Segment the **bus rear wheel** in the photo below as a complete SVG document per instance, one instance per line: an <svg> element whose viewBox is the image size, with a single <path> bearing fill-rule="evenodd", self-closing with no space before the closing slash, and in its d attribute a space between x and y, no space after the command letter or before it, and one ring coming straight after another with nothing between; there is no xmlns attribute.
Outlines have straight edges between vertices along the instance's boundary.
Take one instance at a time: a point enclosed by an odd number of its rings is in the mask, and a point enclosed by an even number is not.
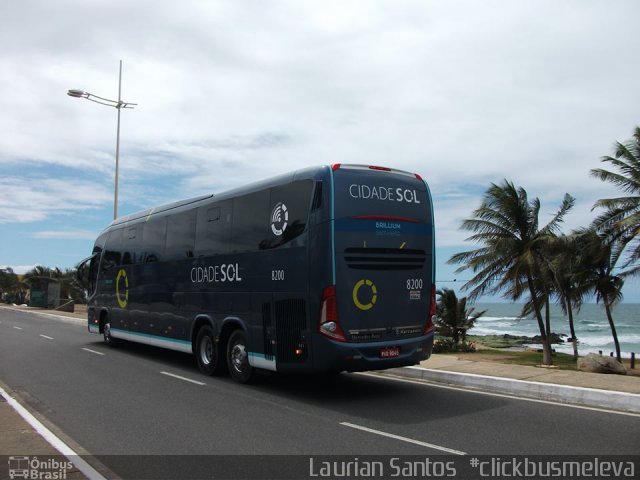
<svg viewBox="0 0 640 480"><path fill-rule="evenodd" d="M241 330L235 330L230 337L227 346L227 361L229 373L233 379L241 383L249 383L253 374L253 367L249 364L249 360L245 333Z"/></svg>
<svg viewBox="0 0 640 480"><path fill-rule="evenodd" d="M207 375L213 375L219 373L221 368L220 355L219 350L216 344L213 330L208 326L203 326L198 332L195 345L195 353L199 369L203 373Z"/></svg>

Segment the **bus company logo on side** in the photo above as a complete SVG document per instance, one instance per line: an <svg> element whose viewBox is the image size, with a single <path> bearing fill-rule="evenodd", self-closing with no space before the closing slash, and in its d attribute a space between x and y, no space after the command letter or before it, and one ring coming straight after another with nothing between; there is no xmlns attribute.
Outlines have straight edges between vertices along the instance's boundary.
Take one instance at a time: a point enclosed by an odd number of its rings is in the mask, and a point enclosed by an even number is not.
<svg viewBox="0 0 640 480"><path fill-rule="evenodd" d="M377 300L377 289L375 285L371 280L365 279L360 279L355 285L352 292L353 301L357 308L364 311L371 309L375 304ZM367 287L363 293L359 293L363 287ZM360 300L366 300L366 302Z"/></svg>
<svg viewBox="0 0 640 480"><path fill-rule="evenodd" d="M193 283L214 283L237 282L241 282L242 280L239 269L238 263L233 264L227 264L193 267L190 272L190 278Z"/></svg>
<svg viewBox="0 0 640 480"><path fill-rule="evenodd" d="M351 184L349 188L350 196L355 199L372 199L386 201L410 203L420 204L416 189L410 189L391 187Z"/></svg>
<svg viewBox="0 0 640 480"><path fill-rule="evenodd" d="M287 207L284 203L280 202L275 205L272 211L271 216L271 229L274 235L279 236L283 234L287 227L289 217L289 213Z"/></svg>
<svg viewBox="0 0 640 480"><path fill-rule="evenodd" d="M117 276L115 289L116 291L116 299L120 308L125 308L128 302L129 285L128 280L127 274L125 269L120 269ZM121 281L124 286L124 293L122 296L120 292L121 286Z"/></svg>

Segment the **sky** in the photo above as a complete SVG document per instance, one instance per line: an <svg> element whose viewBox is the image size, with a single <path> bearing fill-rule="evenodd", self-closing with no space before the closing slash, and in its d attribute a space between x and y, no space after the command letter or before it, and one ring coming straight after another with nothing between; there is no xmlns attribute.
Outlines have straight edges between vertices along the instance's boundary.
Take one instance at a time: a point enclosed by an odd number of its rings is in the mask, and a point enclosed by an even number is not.
<svg viewBox="0 0 640 480"><path fill-rule="evenodd" d="M391 1L182 0L178 2L104 0L8 0L0 3L0 222L0 267L9 266L21 273L38 264L68 269L90 254L95 236L112 221L117 110L65 95L68 89L78 89L111 99L118 98L118 65L122 59L122 99L138 105L121 113L119 213L123 215L167 202L225 190L307 166L340 163L383 165L418 173L430 184L435 205L438 285L459 289L469 275L446 263L452 254L474 248L459 225L474 212L489 184L508 179L542 201L540 223L548 222L567 191L577 199L562 228L566 231L589 224L596 214L591 209L596 199L616 197L621 193L588 175L604 155L613 155L615 141L628 141L640 120L639 3L635 0ZM628 280L623 291L626 301L640 302L640 280Z"/></svg>

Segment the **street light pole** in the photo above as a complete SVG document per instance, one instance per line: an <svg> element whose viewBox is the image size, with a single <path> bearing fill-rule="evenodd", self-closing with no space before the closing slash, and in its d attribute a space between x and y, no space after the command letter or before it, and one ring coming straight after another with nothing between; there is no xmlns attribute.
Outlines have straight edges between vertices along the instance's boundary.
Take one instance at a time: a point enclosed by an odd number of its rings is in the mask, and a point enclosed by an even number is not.
<svg viewBox="0 0 640 480"><path fill-rule="evenodd" d="M81 90L73 89L68 90L67 95L77 98L84 98L99 104L113 107L117 109L117 132L116 143L115 166L114 208L114 221L118 216L118 204L119 182L119 157L120 135L120 110L123 108L133 108L137 103L123 102L121 98L122 68L122 60L120 60L119 65L118 97L117 101L104 98Z"/></svg>
<svg viewBox="0 0 640 480"><path fill-rule="evenodd" d="M119 65L119 76L118 93L117 114L117 131L116 148L115 171L115 178L114 201L114 221L118 216L118 197L119 175L119 156L120 134L120 116L122 104L121 101L121 91L122 69L122 60L120 60Z"/></svg>

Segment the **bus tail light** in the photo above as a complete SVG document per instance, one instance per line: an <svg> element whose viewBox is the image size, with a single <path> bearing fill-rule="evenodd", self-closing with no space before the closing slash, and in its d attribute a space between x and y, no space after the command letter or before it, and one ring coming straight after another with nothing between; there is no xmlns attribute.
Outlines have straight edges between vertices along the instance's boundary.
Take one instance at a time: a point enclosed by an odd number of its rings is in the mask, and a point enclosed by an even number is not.
<svg viewBox="0 0 640 480"><path fill-rule="evenodd" d="M339 323L337 308L336 289L334 285L326 287L323 291L320 316L319 321L319 332L327 337L337 341L346 342L346 338L342 329Z"/></svg>
<svg viewBox="0 0 640 480"><path fill-rule="evenodd" d="M436 287L434 282L431 289L430 309L427 323L424 330L423 335L426 335L430 333L435 329L434 324L436 317L437 313L436 300Z"/></svg>

